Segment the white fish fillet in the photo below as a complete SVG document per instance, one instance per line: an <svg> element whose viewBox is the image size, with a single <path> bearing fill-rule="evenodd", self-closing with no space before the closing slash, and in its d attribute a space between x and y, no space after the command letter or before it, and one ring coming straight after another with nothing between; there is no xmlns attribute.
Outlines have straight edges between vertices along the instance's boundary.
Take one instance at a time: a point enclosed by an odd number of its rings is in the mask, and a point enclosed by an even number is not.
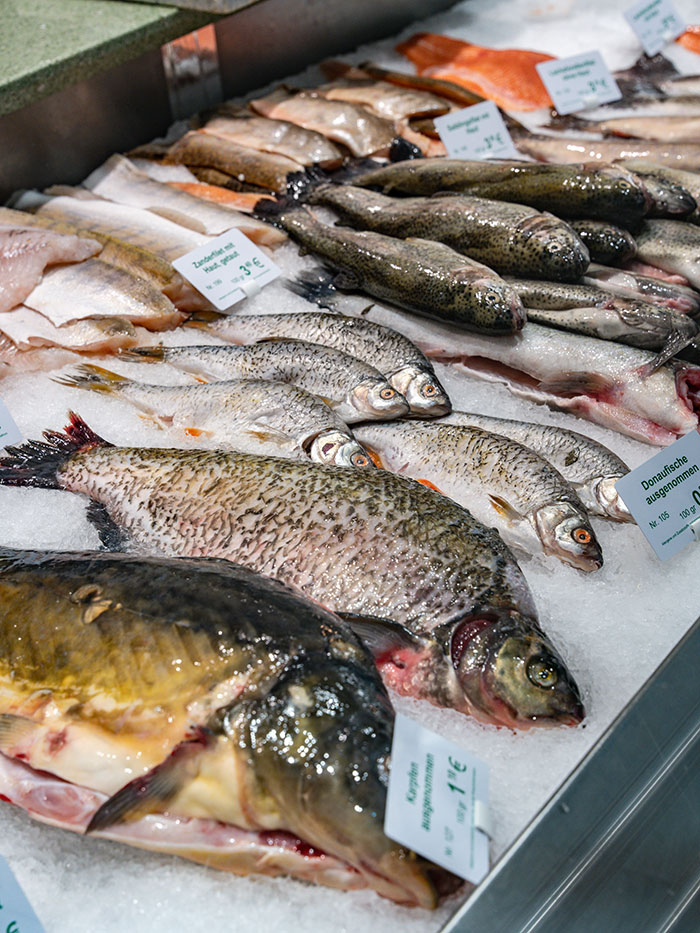
<svg viewBox="0 0 700 933"><path fill-rule="evenodd" d="M25 306L21 306L0 315L0 332L8 338L21 350L41 346L52 346L87 352L111 352L118 348L134 346L138 341L138 335L133 325L125 319L116 317L104 320L94 320L86 319L57 327L41 314Z"/></svg>
<svg viewBox="0 0 700 933"><path fill-rule="evenodd" d="M150 211L189 229L210 236L215 236L234 228L238 229L256 243L273 247L284 241L286 236L283 232L250 216L225 205L209 202L162 182L157 181L135 168L127 158L118 154L110 157L104 165L97 169L84 180L84 186L101 197L117 203Z"/></svg>
<svg viewBox="0 0 700 933"><path fill-rule="evenodd" d="M2 225L0 229L0 312L6 311L21 303L24 299L40 281L45 268L55 264L80 262L99 253L103 245L96 241L71 235L61 234L51 230L29 227L14 227Z"/></svg>
<svg viewBox="0 0 700 933"><path fill-rule="evenodd" d="M25 305L42 314L56 327L85 318L122 318L152 330L162 330L174 327L186 319L163 294L148 282L96 259L91 259L76 266L68 266L50 270L44 276L41 282L25 299Z"/></svg>

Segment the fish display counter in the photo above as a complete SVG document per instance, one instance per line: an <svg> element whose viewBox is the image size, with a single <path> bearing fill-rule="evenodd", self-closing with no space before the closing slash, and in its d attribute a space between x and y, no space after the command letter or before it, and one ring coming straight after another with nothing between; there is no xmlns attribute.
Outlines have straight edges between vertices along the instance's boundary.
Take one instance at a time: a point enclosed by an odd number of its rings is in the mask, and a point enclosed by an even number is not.
<svg viewBox="0 0 700 933"><path fill-rule="evenodd" d="M661 563L616 487L656 454L697 434L700 402L697 140L692 122L700 57L693 28L639 65L640 44L623 17L625 4L504 2L331 5L263 0L226 19L146 5L90 1L103 20L47 97L41 62L10 82L0 133L19 142L0 157L0 397L16 430L0 458L0 848L45 930L289 928L291 916L311 930L505 931L696 930L699 748L697 541ZM476 886L449 861L384 830L395 712L477 758L488 773L488 802L471 809L476 833L487 836L491 870ZM590 48L599 49L622 91L621 102L557 116L534 67ZM454 158L437 128L440 120L486 99L497 104L515 150L501 160ZM673 466L647 471L663 524ZM98 51L116 42L122 50L100 70ZM53 7L36 3L34 25Z"/></svg>

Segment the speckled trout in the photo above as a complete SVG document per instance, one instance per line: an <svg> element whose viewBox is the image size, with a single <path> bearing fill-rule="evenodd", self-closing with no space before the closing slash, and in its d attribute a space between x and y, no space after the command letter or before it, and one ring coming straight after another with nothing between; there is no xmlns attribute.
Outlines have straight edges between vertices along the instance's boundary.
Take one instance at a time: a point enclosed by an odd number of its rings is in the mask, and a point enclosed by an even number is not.
<svg viewBox="0 0 700 933"><path fill-rule="evenodd" d="M507 544L530 553L545 553L588 573L599 569L603 562L602 552L583 505L572 486L545 460L530 449L511 439L471 425L401 422L389 424L364 425L357 429L357 437L380 457L382 466L395 472L434 484L440 491L466 508L477 518L487 524L493 523Z"/></svg>
<svg viewBox="0 0 700 933"><path fill-rule="evenodd" d="M458 880L388 839L382 831L394 711L367 651L339 618L276 582L225 561L145 558L117 555L2 550L0 560L0 795L42 822L192 859L237 874L286 874L340 888L370 888L402 905L436 907L439 892L456 888Z"/></svg>
<svg viewBox="0 0 700 933"><path fill-rule="evenodd" d="M232 342L242 344L275 338L299 339L334 348L374 366L407 401L411 412L422 417L440 416L450 410L450 401L434 372L432 365L415 344L395 331L369 321L318 311L252 315L238 314L224 316L207 326L207 330L216 336Z"/></svg>
<svg viewBox="0 0 700 933"><path fill-rule="evenodd" d="M399 692L509 726L579 722L584 714L578 692L559 655L538 626L531 594L516 561L500 537L451 500L418 483L383 470L352 470L237 453L113 447L73 415L66 434L46 432L46 443L31 442L10 450L0 465L0 484L60 488L91 497L91 515L112 547L127 543L143 552L186 557L201 556L224 557L292 585L330 609L351 616L372 648L385 681Z"/></svg>

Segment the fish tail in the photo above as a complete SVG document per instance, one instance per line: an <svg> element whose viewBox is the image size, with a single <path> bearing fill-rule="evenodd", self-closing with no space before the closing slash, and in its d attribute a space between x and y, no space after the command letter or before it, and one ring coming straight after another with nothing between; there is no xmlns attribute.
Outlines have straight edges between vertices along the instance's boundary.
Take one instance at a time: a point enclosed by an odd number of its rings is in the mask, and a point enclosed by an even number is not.
<svg viewBox="0 0 700 933"><path fill-rule="evenodd" d="M323 267L315 267L301 273L293 279L286 280L284 284L287 289L300 296L310 303L315 304L322 308L333 310L334 300L337 296L337 291L333 283L334 274L326 271Z"/></svg>
<svg viewBox="0 0 700 933"><path fill-rule="evenodd" d="M253 211L254 216L277 227L284 229L284 225L282 219L283 215L302 208L301 199L296 199L284 196L281 196L275 200L261 199L257 202Z"/></svg>
<svg viewBox="0 0 700 933"><path fill-rule="evenodd" d="M8 455L0 460L0 485L15 486L23 486L53 489L60 488L57 478L58 471L75 453L98 447L113 446L90 429L88 425L72 410L69 414L69 422L64 432L46 431L43 434L45 441L30 441L18 446L10 446L6 448Z"/></svg>
<svg viewBox="0 0 700 933"><path fill-rule="evenodd" d="M119 356L129 361L138 362L159 362L165 360L165 350L161 345L156 347L140 347L120 350Z"/></svg>
<svg viewBox="0 0 700 933"><path fill-rule="evenodd" d="M401 136L397 136L392 142L389 152L389 158L392 163L424 158L424 154L418 146Z"/></svg>
<svg viewBox="0 0 700 933"><path fill-rule="evenodd" d="M131 380L114 372L92 364L84 364L77 367L76 372L53 378L56 383L67 386L108 393L114 393L116 385L127 383Z"/></svg>

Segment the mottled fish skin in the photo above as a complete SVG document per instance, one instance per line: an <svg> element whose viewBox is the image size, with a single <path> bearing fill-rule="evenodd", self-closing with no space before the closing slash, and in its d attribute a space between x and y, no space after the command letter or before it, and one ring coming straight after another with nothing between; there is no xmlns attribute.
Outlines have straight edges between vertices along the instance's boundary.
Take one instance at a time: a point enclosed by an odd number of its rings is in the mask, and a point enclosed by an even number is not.
<svg viewBox="0 0 700 933"><path fill-rule="evenodd" d="M683 312L633 298L618 297L603 289L589 285L553 283L519 279L511 281L526 307L530 321L608 340L616 340L629 345L650 349L662 349L671 336L690 339L697 333L697 324Z"/></svg>
<svg viewBox="0 0 700 933"><path fill-rule="evenodd" d="M260 843L280 829L346 862L360 875L360 884L402 903L434 908L439 897L429 875L435 867L387 838L383 831L387 764L393 727L393 709L368 653L340 619L277 583L225 561L142 558L123 555L3 551L0 562L0 746L5 756L66 779L68 795L62 811L61 788L54 788L54 822L69 827L74 801L87 787L114 796L94 813L87 831L107 833L120 823L126 827L121 838L148 847L168 851L167 825L161 825L162 842L141 822L146 814L164 812L197 822L203 818L237 826ZM266 868L234 852L228 868L243 874ZM272 841L270 874L284 873ZM183 845L181 851L197 860L198 854ZM157 766L164 780L154 781Z"/></svg>
<svg viewBox="0 0 700 933"><path fill-rule="evenodd" d="M269 119L237 108L229 110L225 104L219 108L218 115L209 120L203 127L204 131L227 137L244 146L285 156L304 166L317 164L329 169L341 165L344 153L331 141L321 134L286 121Z"/></svg>
<svg viewBox="0 0 700 933"><path fill-rule="evenodd" d="M642 180L652 199L652 204L647 214L647 218L657 218L684 219L698 208L694 197L682 186L669 178L659 176L645 175Z"/></svg>
<svg viewBox="0 0 700 933"><path fill-rule="evenodd" d="M622 160L620 164L636 174L645 181L648 177L667 180L678 185L689 193L695 199L696 204L700 204L700 175L695 171L686 171L680 167L673 167L656 163L648 159L630 159ZM693 212L687 215L684 219L695 224L700 224L700 209L696 208Z"/></svg>
<svg viewBox="0 0 700 933"><path fill-rule="evenodd" d="M472 197L435 195L431 198L393 198L361 188L348 185L322 185L312 192L310 202L330 207L340 214L342 221L356 227L400 238L409 237L440 241L501 273L575 282L584 272L589 263L588 250L567 224L550 214L543 214L527 206Z"/></svg>
<svg viewBox="0 0 700 933"><path fill-rule="evenodd" d="M245 344L272 338L286 338L299 339L335 348L375 367L406 400L411 412L422 417L434 417L447 413L451 406L449 398L436 376L431 363L413 343L392 329L353 317L319 311L255 315L227 315L209 325L207 330L216 336L235 343Z"/></svg>
<svg viewBox="0 0 700 933"><path fill-rule="evenodd" d="M475 196L524 204L565 217L601 219L626 224L638 222L646 213L650 203L648 195L631 173L607 164L552 165L536 165L519 162L483 162L453 159L420 159L397 163L354 176L351 183L364 187L378 187L385 193L396 193L425 196L445 191L452 191Z"/></svg>
<svg viewBox="0 0 700 933"><path fill-rule="evenodd" d="M514 139L516 147L519 151L540 161L556 163L570 163L591 162L600 164L633 159L649 160L676 168L692 171L700 170L700 150L695 143L672 143L627 139L614 140L609 138L599 140L589 137L550 136L546 135L525 134ZM621 222L613 213L601 218Z"/></svg>
<svg viewBox="0 0 700 933"><path fill-rule="evenodd" d="M280 88L265 97L250 101L250 108L266 117L284 120L320 133L337 143L344 145L355 157L363 157L387 151L396 134L393 122L380 118L362 106L344 101L327 100L302 92L294 94Z"/></svg>
<svg viewBox="0 0 700 933"><path fill-rule="evenodd" d="M299 163L285 156L266 152L240 145L226 136L216 135L212 132L192 131L187 133L171 147L166 158L167 162L183 164L191 168L204 168L216 170L236 178L240 183L253 185L265 190L282 193L286 191L288 175L299 170Z"/></svg>
<svg viewBox="0 0 700 933"><path fill-rule="evenodd" d="M419 480L426 479L484 523L493 523L506 543L532 553L543 552L586 572L598 570L603 564L602 552L583 505L573 488L548 462L523 445L506 437L476 427L440 423L420 424L396 422L391 424L361 426L356 430L363 443L378 454L384 467Z"/></svg>
<svg viewBox="0 0 700 933"><path fill-rule="evenodd" d="M222 556L293 586L330 609L365 618L367 627L386 620L407 630L401 638L381 639L375 655L386 682L399 691L509 726L580 722L583 712L578 691L553 647L537 626L532 597L518 565L495 531L486 528L457 504L422 485L382 470L351 470L236 453L111 447L73 414L67 435L46 432L47 444L27 443L0 462L0 484L60 488L87 495L104 507L108 526L144 552L176 556Z"/></svg>
<svg viewBox="0 0 700 933"><path fill-rule="evenodd" d="M426 315L449 320L460 326L492 334L510 334L522 328L525 318L523 307L516 293L491 269L465 257L443 244L416 238L402 240L380 234L330 226L319 222L304 208L287 208L265 204L262 213L269 213L299 243L341 270L342 286L358 287L370 294Z"/></svg>
<svg viewBox="0 0 700 933"><path fill-rule="evenodd" d="M683 275L695 289L700 288L700 231L694 225L672 220L647 220L641 226L636 235L638 250L638 259L669 272Z"/></svg>
<svg viewBox="0 0 700 933"><path fill-rule="evenodd" d="M388 120L401 121L413 117L438 116L448 112L449 107L444 100L428 92L414 89L402 88L387 82L369 78L351 79L342 77L303 92L306 95L318 95L329 100L346 101L367 107L378 116Z"/></svg>
<svg viewBox="0 0 700 933"><path fill-rule="evenodd" d="M627 230L604 221L588 220L570 220L569 224L588 249L591 261L606 264L622 262L636 255L636 243L633 237Z"/></svg>
<svg viewBox="0 0 700 933"><path fill-rule="evenodd" d="M399 330L419 345L429 358L454 365L474 376L502 383L517 396L572 413L647 443L665 446L697 427L700 410L700 367L673 360L648 374L655 367L656 357L652 352L530 323L517 335L497 340L464 331L443 322L430 322L392 306L376 303L365 309L358 308L356 300L347 304L347 313L354 313Z"/></svg>
<svg viewBox="0 0 700 933"><path fill-rule="evenodd" d="M658 278L644 275L626 270L598 265L591 265L582 280L583 284L592 285L620 295L634 297L644 301L681 311L695 317L700 313L700 295L692 288L671 283Z"/></svg>
<svg viewBox="0 0 700 933"><path fill-rule="evenodd" d="M629 467L607 447L580 433L556 426L501 418L468 412L454 411L437 422L458 425L472 425L509 438L529 448L553 465L568 482L572 484L589 513L618 522L632 522L633 518L618 495L615 486L616 482L629 472Z"/></svg>
<svg viewBox="0 0 700 933"><path fill-rule="evenodd" d="M338 350L300 340L282 339L243 346L193 346L142 348L123 353L126 359L144 362L158 360L215 381L245 378L273 380L292 384L324 399L340 418L348 424L367 419L402 417L409 411L407 402L374 367Z"/></svg>
<svg viewBox="0 0 700 933"><path fill-rule="evenodd" d="M112 395L154 416L159 424L178 429L197 439L197 447L231 450L370 469L373 463L343 421L321 400L296 386L264 380L240 380L184 386L153 385L126 378L103 368L89 364L54 379L60 384Z"/></svg>

